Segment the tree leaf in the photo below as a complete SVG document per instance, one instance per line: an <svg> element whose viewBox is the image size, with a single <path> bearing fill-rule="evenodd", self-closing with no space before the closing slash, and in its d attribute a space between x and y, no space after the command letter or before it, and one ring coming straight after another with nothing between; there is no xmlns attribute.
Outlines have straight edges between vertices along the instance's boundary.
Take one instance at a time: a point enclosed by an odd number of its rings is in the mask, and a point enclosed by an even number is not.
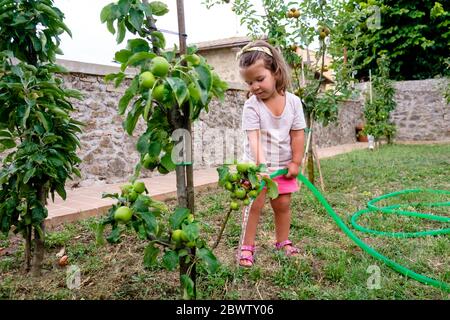
<svg viewBox="0 0 450 320"><path fill-rule="evenodd" d="M0 144L1 144L7 149L14 148L16 145L15 141L11 139L0 139Z"/></svg>
<svg viewBox="0 0 450 320"><path fill-rule="evenodd" d="M110 198L117 199L119 198L119 194L117 193L107 193L103 192L101 197L102 199L105 198Z"/></svg>
<svg viewBox="0 0 450 320"><path fill-rule="evenodd" d="M173 162L171 157L171 153L166 153L161 159L160 161L161 163L168 172L175 170L176 166Z"/></svg>
<svg viewBox="0 0 450 320"><path fill-rule="evenodd" d="M132 80L130 87L126 90L124 95L119 101L119 106L118 110L120 115L123 115L131 100L134 97L138 90L139 86L139 81L138 76L134 76L136 77Z"/></svg>
<svg viewBox="0 0 450 320"><path fill-rule="evenodd" d="M162 49L163 49L166 47L166 43L164 35L160 32L158 31L154 31L152 32L151 33L151 37L153 45Z"/></svg>
<svg viewBox="0 0 450 320"><path fill-rule="evenodd" d="M169 12L168 6L164 3L160 1L153 1L149 4L152 14L156 16L160 16L164 15Z"/></svg>
<svg viewBox="0 0 450 320"><path fill-rule="evenodd" d="M131 51L126 49L123 49L115 53L115 59L116 61L121 63L122 64L127 62L132 55L134 53L132 52Z"/></svg>
<svg viewBox="0 0 450 320"><path fill-rule="evenodd" d="M172 89L174 93L179 106L183 106L182 105L187 96L188 90L186 84L182 79L174 77L168 77L166 80Z"/></svg>
<svg viewBox="0 0 450 320"><path fill-rule="evenodd" d="M190 242L191 241L195 241L199 236L199 227L197 223L190 223L190 224L182 226L182 230L184 230Z"/></svg>
<svg viewBox="0 0 450 320"><path fill-rule="evenodd" d="M123 16L127 15L130 9L130 0L119 0L117 5L121 16Z"/></svg>
<svg viewBox="0 0 450 320"><path fill-rule="evenodd" d="M61 184L59 183L55 185L55 189L62 199L65 200L66 198L66 193L64 184Z"/></svg>
<svg viewBox="0 0 450 320"><path fill-rule="evenodd" d="M137 149L140 154L144 154L148 153L149 145L149 139L151 134L147 132L140 136L140 137L138 140L137 145Z"/></svg>
<svg viewBox="0 0 450 320"><path fill-rule="evenodd" d="M126 34L126 30L125 21L123 20L119 21L118 19L117 24L118 32L116 36L116 41L119 45L124 39ZM123 69L122 71L124 71Z"/></svg>
<svg viewBox="0 0 450 320"><path fill-rule="evenodd" d="M21 124L22 128L26 129L26 123L30 114L31 108L31 107L30 103L27 103L25 110L22 116Z"/></svg>
<svg viewBox="0 0 450 320"><path fill-rule="evenodd" d="M144 253L144 266L148 268L156 264L157 260L157 257L160 252L160 250L159 248L154 246L154 243L151 243L145 248Z"/></svg>
<svg viewBox="0 0 450 320"><path fill-rule="evenodd" d="M138 4L138 8L144 12L147 17L150 17L152 14L152 12L150 4L147 4L147 5L143 3L139 2Z"/></svg>
<svg viewBox="0 0 450 320"><path fill-rule="evenodd" d="M219 184L220 186L224 186L227 181L227 177L230 171L228 166L223 165L223 166L217 168L217 169L219 176Z"/></svg>
<svg viewBox="0 0 450 320"><path fill-rule="evenodd" d="M37 206L33 208L31 212L32 220L32 224L35 225L40 225L45 219L48 215L48 213L47 209L41 206Z"/></svg>
<svg viewBox="0 0 450 320"><path fill-rule="evenodd" d="M162 146L160 142L158 141L152 141L149 145L148 152L150 156L155 157L159 157L162 149Z"/></svg>
<svg viewBox="0 0 450 320"><path fill-rule="evenodd" d="M143 12L137 10L133 8L130 11L130 15L129 20L130 24L138 31L140 32L141 31L142 23L143 25L144 16Z"/></svg>
<svg viewBox="0 0 450 320"><path fill-rule="evenodd" d="M81 173L77 168L73 167L72 166L72 171L77 177L81 178Z"/></svg>
<svg viewBox="0 0 450 320"><path fill-rule="evenodd" d="M197 52L198 51L198 47L195 45L189 45L187 48L187 54L191 55Z"/></svg>
<svg viewBox="0 0 450 320"><path fill-rule="evenodd" d="M116 78L114 84L116 88L122 83L126 76L124 73L120 72Z"/></svg>
<svg viewBox="0 0 450 320"><path fill-rule="evenodd" d="M126 48L133 53L144 52L148 52L150 51L150 47L147 41L143 39L137 38L138 39L134 39L128 40Z"/></svg>
<svg viewBox="0 0 450 320"><path fill-rule="evenodd" d="M206 248L201 248L197 250L197 256L206 264L207 270L211 273L215 273L217 270L219 266L218 260L210 250Z"/></svg>
<svg viewBox="0 0 450 320"><path fill-rule="evenodd" d="M187 217L190 213L189 209L185 208L177 208L174 213L170 216L169 221L171 229L175 230L180 228L181 224Z"/></svg>
<svg viewBox="0 0 450 320"><path fill-rule="evenodd" d="M147 233L150 234L156 235L158 230L158 224L155 216L151 213L147 211L148 212L141 212L141 215L145 223L145 228Z"/></svg>
<svg viewBox="0 0 450 320"><path fill-rule="evenodd" d="M188 275L184 274L180 276L180 280L182 284L184 292L183 293L183 299L187 300L194 296L194 283L193 281Z"/></svg>
<svg viewBox="0 0 450 320"><path fill-rule="evenodd" d="M248 177L250 182L253 188L254 186L255 188L255 185L259 184L259 181L255 172L250 170L248 172Z"/></svg>
<svg viewBox="0 0 450 320"><path fill-rule="evenodd" d="M171 271L175 270L178 265L178 261L179 261L178 255L176 251L170 250L171 251L166 251L163 257L162 261L165 268Z"/></svg>
<svg viewBox="0 0 450 320"><path fill-rule="evenodd" d="M145 122L146 120L146 123L149 119L150 110L151 110L153 103L152 96L153 88L150 88L148 91L148 97L146 102L144 111L143 116Z"/></svg>
<svg viewBox="0 0 450 320"><path fill-rule="evenodd" d="M125 64L122 64L121 69L121 71L125 71L126 67L130 65L135 65L142 62L142 60L150 60L157 56L156 55L156 54L149 52L137 52L131 56Z"/></svg>
<svg viewBox="0 0 450 320"><path fill-rule="evenodd" d="M264 176L263 181L265 181L267 188L267 195L272 199L274 199L278 197L279 193L277 184L271 179L267 177L265 177Z"/></svg>
<svg viewBox="0 0 450 320"><path fill-rule="evenodd" d="M103 234L105 226L106 225L102 223L98 223L96 227L96 245L101 246L105 244L104 236Z"/></svg>
<svg viewBox="0 0 450 320"><path fill-rule="evenodd" d="M212 74L210 69L203 65L200 65L195 67L195 71L197 72L199 78L199 82L202 88L209 92L211 90L213 82Z"/></svg>
<svg viewBox="0 0 450 320"><path fill-rule="evenodd" d="M31 39L31 41L36 52L40 52L42 50L42 46L41 41L38 37L34 36L32 36Z"/></svg>
<svg viewBox="0 0 450 320"><path fill-rule="evenodd" d="M36 169L34 166L32 169L28 170L25 174L23 178L23 183L26 184L27 184L30 179L31 178L33 177L36 171Z"/></svg>
<svg viewBox="0 0 450 320"><path fill-rule="evenodd" d="M116 32L115 28L114 27L114 23L113 25L114 20L108 20L107 23L107 28L110 33L114 35Z"/></svg>
<svg viewBox="0 0 450 320"><path fill-rule="evenodd" d="M101 10L100 17L100 19L101 23L105 23L108 20L112 18L112 11L111 9L114 4L115 3L111 3L107 5Z"/></svg>
<svg viewBox="0 0 450 320"><path fill-rule="evenodd" d="M111 233L110 234L107 238L107 241L110 243L118 243L120 239L120 228L115 224L112 229Z"/></svg>
<svg viewBox="0 0 450 320"><path fill-rule="evenodd" d="M127 115L127 117L124 123L124 127L126 131L129 135L132 135L140 116L142 113L144 109L144 107L141 102L142 102L142 99L137 99L139 100L135 101L131 110Z"/></svg>
<svg viewBox="0 0 450 320"><path fill-rule="evenodd" d="M5 130L0 130L0 139L4 138L2 137L12 138L12 135L9 131Z"/></svg>

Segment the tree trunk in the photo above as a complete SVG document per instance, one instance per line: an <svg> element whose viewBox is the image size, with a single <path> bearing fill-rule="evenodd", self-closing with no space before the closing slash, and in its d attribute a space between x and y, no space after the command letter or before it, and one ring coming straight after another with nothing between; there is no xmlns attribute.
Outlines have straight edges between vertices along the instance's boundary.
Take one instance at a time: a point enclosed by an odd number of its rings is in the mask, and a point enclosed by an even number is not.
<svg viewBox="0 0 450 320"><path fill-rule="evenodd" d="M34 251L32 269L32 276L37 277L41 275L41 271L42 265L44 258L44 253L45 249L44 245L45 237L45 220L40 225L41 232L34 226ZM45 186L38 186L38 196L40 201L45 208L47 204L47 192Z"/></svg>
<svg viewBox="0 0 450 320"><path fill-rule="evenodd" d="M193 173L193 169L192 165L180 165L176 167L177 181L177 188L178 206L181 207L188 208L193 215L194 213L194 196ZM180 270L180 277L186 275L193 281L194 285L193 291L194 295L190 298L196 299L196 269L195 265L194 260L196 254L196 250L194 246L193 248L187 248L190 254L191 258L189 262L186 262L186 256L179 258ZM181 282L181 291L184 292L184 287ZM187 129L191 135L190 124ZM187 299L188 297L183 295L183 299ZM192 155L190 158L188 154L188 158L192 159Z"/></svg>
<svg viewBox="0 0 450 320"><path fill-rule="evenodd" d="M308 179L313 185L314 183L314 162L312 150L310 145L310 149L308 151Z"/></svg>
<svg viewBox="0 0 450 320"><path fill-rule="evenodd" d="M189 209L192 214L194 214L194 195L193 172L193 168L192 163L177 167L177 177L179 173L184 177L177 179L177 194L182 198L179 198L179 205ZM195 258L196 250L195 247L189 250L192 258L186 264L185 257L181 257L179 261L180 265L180 276L186 275L194 282L193 295L192 299L196 299L196 275ZM184 0L177 0L177 8L178 26L179 40L180 54L185 54L186 52L185 24L184 11ZM192 137L192 131L189 110L189 105L185 104L183 107L183 129L187 130L188 134ZM192 139L189 139L190 146L186 150L188 153L186 158L192 162L193 157L192 152ZM183 189L178 191L178 184ZM181 283L182 293L183 291L183 286ZM183 298L189 298L184 296L183 296Z"/></svg>
<svg viewBox="0 0 450 320"><path fill-rule="evenodd" d="M25 242L25 271L28 272L30 271L31 267L31 243L32 231L32 227L33 226L29 225L26 227Z"/></svg>
<svg viewBox="0 0 450 320"><path fill-rule="evenodd" d="M41 274L42 263L44 258L44 250L45 252L44 243L45 226L44 222L40 225L42 232L42 237L36 228L34 228L34 249L33 262L31 271L33 276L38 278Z"/></svg>
<svg viewBox="0 0 450 320"><path fill-rule="evenodd" d="M194 165L190 164L185 167L186 171L187 197L187 207L193 215L195 211L194 177L193 174L193 166ZM180 265L180 269L187 271L185 273L191 278L194 284L193 293L193 299L196 299L196 287L197 289L196 280L196 266L194 262L196 254L196 247L190 248L190 253L193 258L190 262L185 265ZM188 116L187 119L187 129L191 137L192 137L192 132L191 123L189 119L189 106L186 106L185 111ZM191 164L193 159L192 138L191 140L191 145L188 149L190 153L187 157L191 159Z"/></svg>
<svg viewBox="0 0 450 320"><path fill-rule="evenodd" d="M187 197L186 180L186 176L185 167L181 165L177 165L176 168L176 176L177 194L178 206L180 207L187 208Z"/></svg>
<svg viewBox="0 0 450 320"><path fill-rule="evenodd" d="M389 145L393 144L392 139L392 137L389 133L387 136L387 142Z"/></svg>

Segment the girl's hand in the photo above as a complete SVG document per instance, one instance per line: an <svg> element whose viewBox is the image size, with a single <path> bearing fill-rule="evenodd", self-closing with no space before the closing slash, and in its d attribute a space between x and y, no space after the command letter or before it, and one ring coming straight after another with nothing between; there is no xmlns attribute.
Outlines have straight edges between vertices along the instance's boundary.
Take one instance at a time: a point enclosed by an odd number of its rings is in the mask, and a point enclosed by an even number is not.
<svg viewBox="0 0 450 320"><path fill-rule="evenodd" d="M290 162L287 166L288 172L285 176L286 178L291 179L295 178L298 176L299 172L299 165L293 162Z"/></svg>

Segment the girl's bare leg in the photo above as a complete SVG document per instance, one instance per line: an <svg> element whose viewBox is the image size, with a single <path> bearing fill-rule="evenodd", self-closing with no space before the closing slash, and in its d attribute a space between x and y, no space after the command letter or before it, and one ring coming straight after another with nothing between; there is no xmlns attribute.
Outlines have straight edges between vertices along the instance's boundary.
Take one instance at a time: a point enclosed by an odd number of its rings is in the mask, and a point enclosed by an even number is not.
<svg viewBox="0 0 450 320"><path fill-rule="evenodd" d="M259 222L261 212L265 202L265 198L266 190L262 190L258 196L253 202L249 214L247 224L243 241L243 245L254 245L256 236L257 226ZM245 257L251 256L252 252L246 250L242 250L240 254ZM250 261L241 259L240 264L244 266L249 266L252 264ZM244 210L241 212L244 213Z"/></svg>
<svg viewBox="0 0 450 320"><path fill-rule="evenodd" d="M288 239L290 230L291 214L290 210L291 194L284 194L270 201L274 212L275 226L276 242L279 243L284 241ZM283 249L287 251L291 249L291 245L286 245Z"/></svg>

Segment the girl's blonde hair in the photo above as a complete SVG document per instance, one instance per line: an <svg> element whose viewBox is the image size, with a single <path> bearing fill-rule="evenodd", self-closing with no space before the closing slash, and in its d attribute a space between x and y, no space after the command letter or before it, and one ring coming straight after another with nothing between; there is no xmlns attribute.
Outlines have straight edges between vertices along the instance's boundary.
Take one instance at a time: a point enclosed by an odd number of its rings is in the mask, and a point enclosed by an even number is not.
<svg viewBox="0 0 450 320"><path fill-rule="evenodd" d="M276 89L280 94L284 94L290 85L290 79L288 67L281 54L277 49L266 42L262 40L257 40L246 45L239 54L239 68L246 68L252 65L260 59L264 61L265 68L271 71L275 78L276 82Z"/></svg>

